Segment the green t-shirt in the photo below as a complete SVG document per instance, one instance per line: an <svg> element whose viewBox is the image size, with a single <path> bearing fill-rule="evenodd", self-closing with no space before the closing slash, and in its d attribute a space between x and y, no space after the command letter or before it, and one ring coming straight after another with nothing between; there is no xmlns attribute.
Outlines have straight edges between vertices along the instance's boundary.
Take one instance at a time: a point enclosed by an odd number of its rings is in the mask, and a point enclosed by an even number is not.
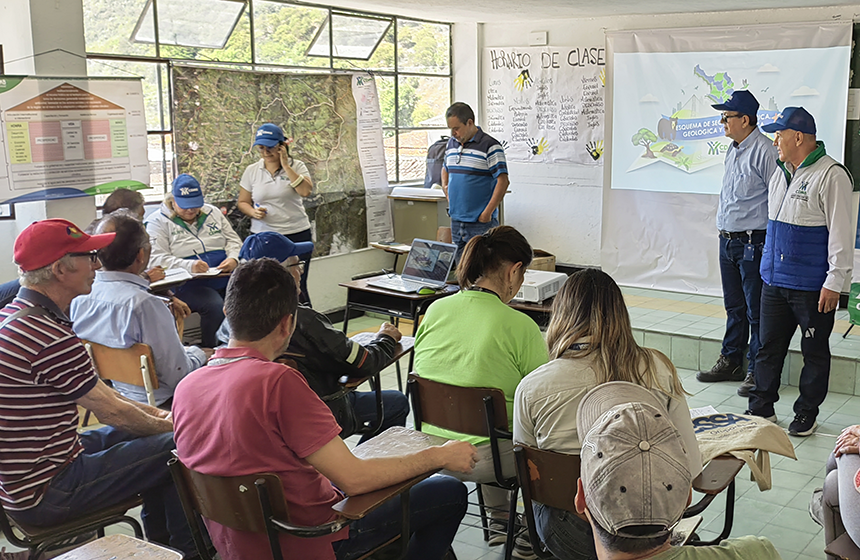
<svg viewBox="0 0 860 560"><path fill-rule="evenodd" d="M781 560L781 556L770 541L766 537L744 536L739 538L724 540L719 545L698 547L690 546L674 547L667 551L649 558L649 560Z"/></svg>
<svg viewBox="0 0 860 560"><path fill-rule="evenodd" d="M494 294L476 291L462 291L455 295L438 300L431 305L419 327L415 343L415 373L427 379L464 387L489 387L503 389L506 398L509 428L513 418L513 400L516 388L522 378L548 361L548 351L540 330L531 318L505 304ZM421 431L448 438L467 441L476 445L487 442L489 438L460 434L425 424Z"/></svg>

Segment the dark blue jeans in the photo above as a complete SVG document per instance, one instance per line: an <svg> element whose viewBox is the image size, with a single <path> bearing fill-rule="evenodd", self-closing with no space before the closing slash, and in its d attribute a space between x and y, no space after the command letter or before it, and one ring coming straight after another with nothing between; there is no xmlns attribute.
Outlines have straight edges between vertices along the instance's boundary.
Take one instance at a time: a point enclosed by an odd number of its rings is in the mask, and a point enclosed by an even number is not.
<svg viewBox="0 0 860 560"><path fill-rule="evenodd" d="M408 560L440 560L446 553L456 534L467 507L467 491L465 485L454 477L436 474L413 487L410 491L410 529L412 533L407 554ZM396 498L387 502L362 519L351 524L348 539L332 543L338 560L352 560L401 533L401 501Z"/></svg>
<svg viewBox="0 0 860 560"><path fill-rule="evenodd" d="M469 240L476 236L481 235L490 229L499 225L498 218L494 216L491 221L486 223L476 222L463 222L452 219L451 222L452 238L452 242L457 245L457 249L455 257L455 262L459 262L460 258L465 247Z"/></svg>
<svg viewBox="0 0 860 560"><path fill-rule="evenodd" d="M410 409L407 397L398 390L386 390L382 392L383 412L383 420L378 434L393 426L404 426ZM377 420L376 401L375 392L359 392L353 391L348 396L352 405L359 425L363 425L369 421L374 426ZM368 434L364 434L358 443L363 443L372 437Z"/></svg>
<svg viewBox="0 0 860 560"><path fill-rule="evenodd" d="M300 289L299 302L312 307L307 287L307 280L312 253L306 253L298 256L304 264L304 269L301 275L300 282ZM308 229L303 231L292 234L286 235L287 238L296 243L313 241L311 230Z"/></svg>
<svg viewBox="0 0 860 560"><path fill-rule="evenodd" d="M761 297L760 336L762 345L758 354L755 370L755 386L749 394L749 408L752 413L762 416L770 416L774 414L773 404L778 401L781 374L791 338L799 325L802 333L801 350L804 361L800 381L800 394L794 405L794 413L817 417L819 406L827 395L830 367L829 337L834 326L835 310L825 314L817 312L820 293L773 287L764 283Z"/></svg>
<svg viewBox="0 0 860 560"><path fill-rule="evenodd" d="M201 284L197 281L190 281L175 290L176 297L185 302L193 312L199 312L202 343L202 347L213 348L219 345L216 334L225 317L223 310L224 303L223 294L217 290Z"/></svg>
<svg viewBox="0 0 860 560"><path fill-rule="evenodd" d="M541 540L556 558L568 560L596 560L597 556L592 531L590 524L572 513L535 502L533 502L536 528Z"/></svg>
<svg viewBox="0 0 860 560"><path fill-rule="evenodd" d="M37 526L51 526L63 523L75 517L115 504L138 494L142 494L144 505L141 516L148 539L180 550L188 556L196 556L196 550L175 488L167 464L175 447L172 433L143 437L137 437L110 427L84 432L80 437L84 452L54 477L39 504L34 508L12 514L16 520Z"/></svg>
<svg viewBox="0 0 860 560"><path fill-rule="evenodd" d="M749 239L730 239L720 236L719 262L726 315L726 330L722 345L721 354L735 364L742 364L744 351L749 343L747 357L749 362L748 371L753 373L760 344L759 327L760 301L762 282L759 271L764 238L763 234L753 234L752 241L755 248L752 260L744 260L744 249Z"/></svg>

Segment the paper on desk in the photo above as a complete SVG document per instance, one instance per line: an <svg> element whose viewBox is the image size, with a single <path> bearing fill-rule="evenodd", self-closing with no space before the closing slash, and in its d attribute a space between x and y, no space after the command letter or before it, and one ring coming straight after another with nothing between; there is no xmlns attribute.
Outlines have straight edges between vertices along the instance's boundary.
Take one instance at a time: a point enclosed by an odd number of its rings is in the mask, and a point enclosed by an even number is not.
<svg viewBox="0 0 860 560"><path fill-rule="evenodd" d="M192 275L186 269L180 268L172 268L164 271L165 277L164 279L151 283L149 288L157 288L160 286L190 280L192 279Z"/></svg>
<svg viewBox="0 0 860 560"><path fill-rule="evenodd" d="M720 414L713 406L709 405L708 406L696 408L690 408L690 414L691 418L695 418L717 414Z"/></svg>
<svg viewBox="0 0 860 560"><path fill-rule="evenodd" d="M356 457L365 459L373 458L399 456L417 452L432 446L442 445L448 441L446 438L418 432L408 428L398 426L394 426L364 443L355 447L352 452Z"/></svg>
<svg viewBox="0 0 860 560"><path fill-rule="evenodd" d="M216 276L222 273L223 271L217 268L211 267L206 272L198 273L191 273L194 278Z"/></svg>
<svg viewBox="0 0 860 560"><path fill-rule="evenodd" d="M376 332L359 332L349 338L353 341L363 346L370 344L376 337L378 333Z"/></svg>

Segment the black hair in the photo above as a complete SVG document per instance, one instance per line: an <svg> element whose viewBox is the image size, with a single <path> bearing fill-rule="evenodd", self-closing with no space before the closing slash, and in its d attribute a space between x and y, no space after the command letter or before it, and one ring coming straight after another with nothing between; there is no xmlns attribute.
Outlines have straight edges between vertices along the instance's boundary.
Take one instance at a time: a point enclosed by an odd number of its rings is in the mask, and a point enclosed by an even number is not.
<svg viewBox="0 0 860 560"><path fill-rule="evenodd" d="M507 263L514 263L521 262L524 269L531 263L533 255L532 249L525 237L514 228L510 226L503 225L491 229L482 235L471 238L465 248L457 266L457 275L460 286L464 289L468 288L480 277L489 275L498 270Z"/></svg>
<svg viewBox="0 0 860 560"><path fill-rule="evenodd" d="M98 255L105 269L111 271L125 270L133 264L141 249L150 246L149 237L145 228L137 216L130 209L122 208L104 217L98 224L96 228L97 233L115 232L116 236L111 244L99 250Z"/></svg>
<svg viewBox="0 0 860 560"><path fill-rule="evenodd" d="M102 209L103 217L123 208L128 209L136 213L143 209L144 202L144 198L139 192L124 188L118 188L109 195L104 204Z"/></svg>
<svg viewBox="0 0 860 560"><path fill-rule="evenodd" d="M451 117L456 117L462 124L467 124L470 119L474 122L475 118L474 112L468 104L461 102L454 102L447 110L445 115L447 119Z"/></svg>
<svg viewBox="0 0 860 560"><path fill-rule="evenodd" d="M258 341L270 334L285 317L295 315L298 303L298 292L295 281L290 273L276 260L268 258L250 260L234 270L228 283L224 305L226 317L231 328L232 338L243 341Z"/></svg>
<svg viewBox="0 0 860 560"><path fill-rule="evenodd" d="M664 545L671 535L663 526L648 525L625 527L624 532L637 536L631 537L611 534L594 520L591 524L593 531L607 550L617 552L629 554L641 554L658 548ZM649 536L658 532L659 536Z"/></svg>

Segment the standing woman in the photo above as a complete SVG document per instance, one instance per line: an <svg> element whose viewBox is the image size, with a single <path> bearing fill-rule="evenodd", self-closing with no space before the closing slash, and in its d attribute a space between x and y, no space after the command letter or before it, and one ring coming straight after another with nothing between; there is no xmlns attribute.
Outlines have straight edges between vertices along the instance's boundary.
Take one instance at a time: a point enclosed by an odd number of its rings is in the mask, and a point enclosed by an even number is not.
<svg viewBox="0 0 860 560"><path fill-rule="evenodd" d="M271 123L266 123L257 130L253 146L259 146L261 159L247 167L241 179L237 206L241 212L251 218L251 233L273 231L282 234L295 243L312 241L310 222L301 199L310 195L314 186L305 163L290 156L288 144L280 127ZM300 282L300 303L311 305L307 288L307 279L311 252L298 256L305 263Z"/></svg>

